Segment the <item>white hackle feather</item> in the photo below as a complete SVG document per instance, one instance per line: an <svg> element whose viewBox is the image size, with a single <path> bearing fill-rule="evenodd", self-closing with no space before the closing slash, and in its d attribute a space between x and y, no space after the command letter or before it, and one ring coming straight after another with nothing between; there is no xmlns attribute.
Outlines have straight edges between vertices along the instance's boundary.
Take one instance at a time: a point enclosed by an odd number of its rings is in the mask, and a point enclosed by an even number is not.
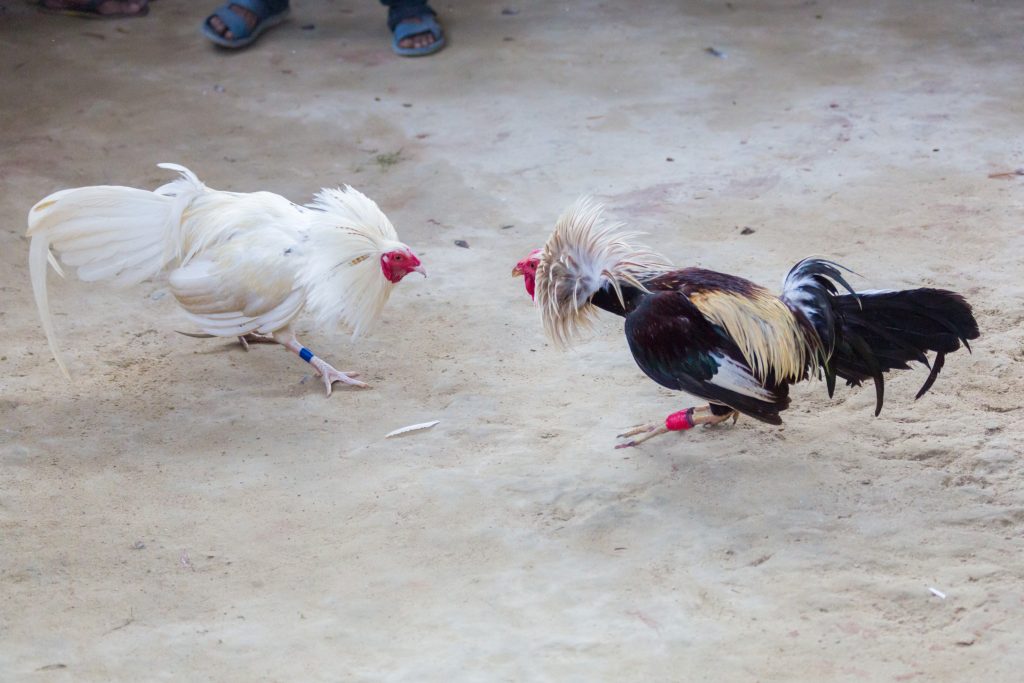
<svg viewBox="0 0 1024 683"><path fill-rule="evenodd" d="M180 177L152 191L116 186L86 187L59 191L38 202L29 212L27 233L31 238L29 264L34 296L50 348L63 374L69 375L61 356L49 308L46 280L48 262L62 276L61 264L75 268L80 280L106 280L127 286L169 271L172 293L193 322L207 334L232 337L254 331L265 334L284 329L306 307L320 324L348 324L356 336L366 331L377 318L393 287L381 271L380 256L387 251L409 248L399 242L394 227L373 201L351 188L322 191L307 209L270 192L239 193L210 190L187 168L172 163L159 166L179 172Z"/></svg>
<svg viewBox="0 0 1024 683"><path fill-rule="evenodd" d="M307 266L302 271L300 282L306 290L306 305L319 324L326 326L343 324L351 328L353 337L361 336L377 320L395 285L382 276L380 260L383 253L408 247L401 243L391 222L373 201L350 186L338 189L323 189L311 204Z"/></svg>
<svg viewBox="0 0 1024 683"><path fill-rule="evenodd" d="M536 294L547 335L557 345L565 347L591 325L597 311L589 299L604 286L611 286L622 301L621 286L627 284L643 289L643 280L672 269L671 263L663 256L631 242L639 233L625 231L623 225L606 221L603 214L603 206L584 196L563 213L558 220L553 233L542 250L536 274Z"/></svg>

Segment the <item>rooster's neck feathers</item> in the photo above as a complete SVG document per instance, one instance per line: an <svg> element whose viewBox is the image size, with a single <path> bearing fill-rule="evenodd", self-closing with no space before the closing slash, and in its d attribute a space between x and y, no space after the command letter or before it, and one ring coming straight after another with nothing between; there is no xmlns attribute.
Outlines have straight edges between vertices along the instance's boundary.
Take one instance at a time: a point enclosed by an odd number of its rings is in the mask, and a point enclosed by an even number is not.
<svg viewBox="0 0 1024 683"><path fill-rule="evenodd" d="M588 198L582 198L567 210L559 219L551 236L542 251L536 274L536 291L546 333L555 344L566 347L590 325L595 315L595 308L590 302L591 297L605 286L612 287L623 306L622 287L629 286L644 290L643 281L672 269L670 262L662 256L631 242L638 234L625 231L622 225L607 222L603 215L603 207Z"/></svg>
<svg viewBox="0 0 1024 683"><path fill-rule="evenodd" d="M308 266L301 272L300 283L307 291L306 306L318 323L327 326L343 324L351 329L354 338L366 332L378 318L394 285L383 276L380 263L381 254L403 247L392 224L375 202L350 186L337 189L325 189L316 195L307 212L309 217L308 246L304 249Z"/></svg>

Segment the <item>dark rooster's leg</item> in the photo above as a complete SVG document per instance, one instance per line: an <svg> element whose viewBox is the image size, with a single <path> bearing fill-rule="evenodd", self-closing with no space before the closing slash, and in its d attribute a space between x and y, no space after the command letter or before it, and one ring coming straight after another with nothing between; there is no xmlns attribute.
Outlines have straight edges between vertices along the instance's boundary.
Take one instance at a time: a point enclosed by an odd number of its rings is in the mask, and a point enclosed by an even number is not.
<svg viewBox="0 0 1024 683"><path fill-rule="evenodd" d="M624 438L639 435L639 437L616 445L617 449L637 446L647 440L670 431L682 431L690 429L698 425L714 425L722 422L732 417L735 423L739 413L733 410L719 415L714 413L711 406L707 405L702 407L690 408L669 415L662 424L658 422L639 425L621 434L616 438Z"/></svg>
<svg viewBox="0 0 1024 683"><path fill-rule="evenodd" d="M331 396L333 383L339 381L352 386L363 387L370 387L366 383L353 379L360 373L339 371L325 361L315 355L300 343L294 335L289 333L283 341L277 340L305 361L312 365L324 382L327 395Z"/></svg>

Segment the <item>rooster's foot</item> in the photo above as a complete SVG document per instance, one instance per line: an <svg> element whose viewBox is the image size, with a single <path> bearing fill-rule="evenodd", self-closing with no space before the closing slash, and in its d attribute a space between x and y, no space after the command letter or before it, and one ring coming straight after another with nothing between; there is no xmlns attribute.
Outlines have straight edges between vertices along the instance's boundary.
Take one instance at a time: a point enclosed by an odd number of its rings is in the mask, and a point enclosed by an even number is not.
<svg viewBox="0 0 1024 683"><path fill-rule="evenodd" d="M368 388L369 385L354 378L360 373L348 371L339 371L301 344L291 332L282 334L283 341L279 340L284 346L296 354L303 360L311 365L319 376L323 379L327 396L331 396L334 382L341 382L354 387Z"/></svg>
<svg viewBox="0 0 1024 683"><path fill-rule="evenodd" d="M617 444L615 449L634 447L656 436L672 431L683 431L688 430L698 425L715 425L732 417L735 424L739 412L734 411L720 415L714 414L709 405L696 408L691 408L671 414L662 422L638 425L621 434L616 438L625 438L637 436L637 438Z"/></svg>
<svg viewBox="0 0 1024 683"><path fill-rule="evenodd" d="M348 385L363 388L369 388L370 385L356 379L360 373L349 371L339 371L317 357L313 361L320 361L320 364L313 363L324 382L327 396L331 395L334 382L341 382Z"/></svg>
<svg viewBox="0 0 1024 683"><path fill-rule="evenodd" d="M617 436L617 438L623 438L640 435L638 438L617 444L614 448L618 449L632 447L636 446L645 441L654 437L665 433L669 430L662 421L653 423L638 425Z"/></svg>
<svg viewBox="0 0 1024 683"><path fill-rule="evenodd" d="M250 344L269 343L277 343L275 339L270 335L262 335L254 333L250 333L238 336L239 341L245 351L250 351Z"/></svg>

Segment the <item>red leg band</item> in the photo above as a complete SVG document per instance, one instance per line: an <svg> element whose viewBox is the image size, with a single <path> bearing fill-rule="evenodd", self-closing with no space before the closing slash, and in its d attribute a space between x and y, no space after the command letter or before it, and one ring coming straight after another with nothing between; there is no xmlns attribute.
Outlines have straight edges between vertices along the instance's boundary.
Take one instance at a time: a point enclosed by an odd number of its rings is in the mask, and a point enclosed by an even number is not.
<svg viewBox="0 0 1024 683"><path fill-rule="evenodd" d="M685 410L674 413L668 416L665 421L667 429L674 431L679 431L691 429L694 425L692 417L694 409L692 407Z"/></svg>

